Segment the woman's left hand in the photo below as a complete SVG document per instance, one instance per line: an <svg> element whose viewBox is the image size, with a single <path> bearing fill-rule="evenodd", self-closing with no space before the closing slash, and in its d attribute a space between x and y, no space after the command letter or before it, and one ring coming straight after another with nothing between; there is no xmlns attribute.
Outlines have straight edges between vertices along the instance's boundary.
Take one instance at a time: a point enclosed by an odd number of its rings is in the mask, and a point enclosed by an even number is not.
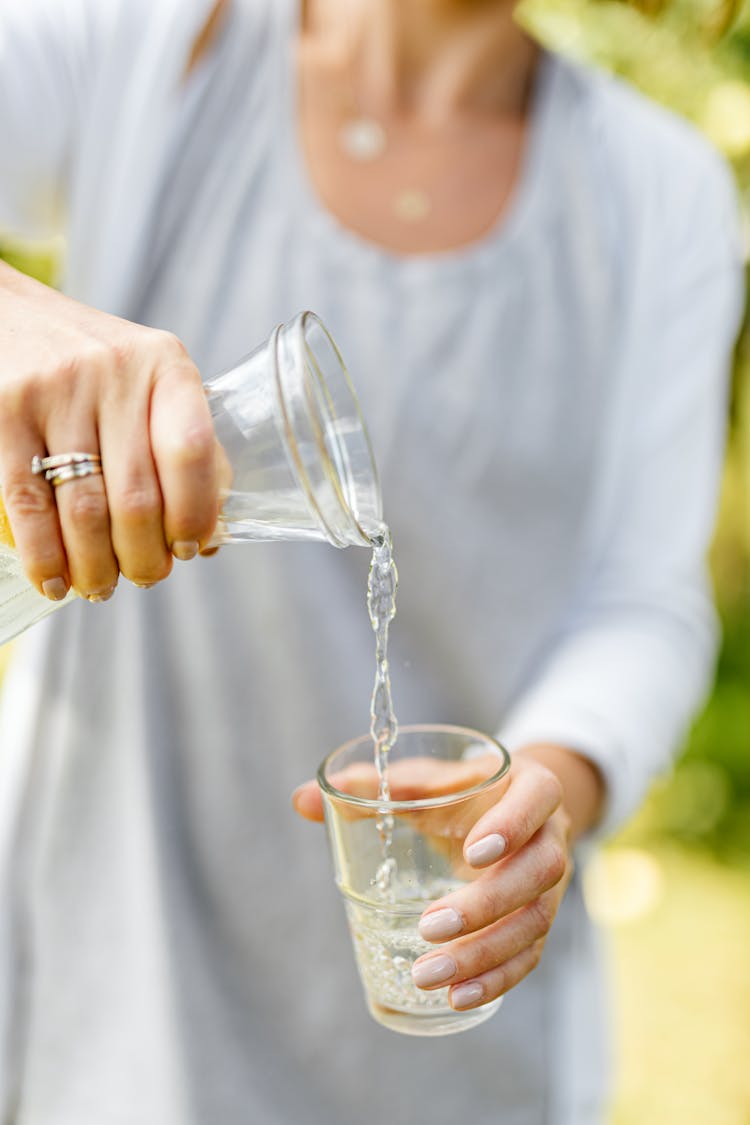
<svg viewBox="0 0 750 1125"><path fill-rule="evenodd" d="M509 784L500 799L474 825L464 841L463 856L468 865L478 871L475 879L430 905L422 916L419 929L424 939L441 947L415 960L412 972L416 985L427 990L450 986L449 1000L453 1008L463 1011L491 1001L517 985L537 964L573 871L572 836L593 821L600 802L599 782L590 764L576 754L557 747L533 747L513 755ZM310 781L297 790L292 800L297 811L308 819L322 820L322 805L317 785ZM536 751L557 768L555 772L534 756ZM575 806L572 818L563 799L565 794Z"/></svg>
<svg viewBox="0 0 750 1125"><path fill-rule="evenodd" d="M413 964L412 973L416 986L426 989L450 987L449 1000L454 1009L467 1010L489 1002L508 991L536 967L574 868L571 856L571 820L562 803L563 787L553 772L535 760L519 754L513 757L509 785L500 800L477 821L465 840L463 854L468 865L482 872L472 881L429 906L420 920L420 933L426 941L440 943L440 949L423 955Z"/></svg>

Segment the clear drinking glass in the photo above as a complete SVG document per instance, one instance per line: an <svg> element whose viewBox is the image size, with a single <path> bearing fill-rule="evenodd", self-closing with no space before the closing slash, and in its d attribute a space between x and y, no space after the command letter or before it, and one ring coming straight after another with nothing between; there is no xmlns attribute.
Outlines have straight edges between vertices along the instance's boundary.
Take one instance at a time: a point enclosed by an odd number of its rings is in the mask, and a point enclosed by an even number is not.
<svg viewBox="0 0 750 1125"><path fill-rule="evenodd" d="M318 774L337 885L343 896L357 963L370 1014L384 1026L410 1035L435 1036L466 1030L484 1021L499 1008L501 998L464 1013L450 1008L447 987L426 992L412 984L411 966L420 955L439 947L420 938L418 927L420 916L430 903L479 876L463 859L463 841L480 816L497 801L506 788L510 759L506 750L490 736L465 728L439 725L400 726L397 740L389 754L388 776L391 798L385 801L378 798L378 780L371 737L366 734L333 751L321 764Z"/></svg>
<svg viewBox="0 0 750 1125"><path fill-rule="evenodd" d="M370 442L353 386L336 345L317 315L303 311L287 324L277 327L266 342L236 365L206 382L206 391L218 439L225 449L232 471L232 486L225 496L214 545L263 540L317 540L338 547L353 545L369 546L383 519L380 489ZM0 496L0 645L75 597L72 591L65 601L54 603L40 595L27 579L14 549L12 534Z"/></svg>

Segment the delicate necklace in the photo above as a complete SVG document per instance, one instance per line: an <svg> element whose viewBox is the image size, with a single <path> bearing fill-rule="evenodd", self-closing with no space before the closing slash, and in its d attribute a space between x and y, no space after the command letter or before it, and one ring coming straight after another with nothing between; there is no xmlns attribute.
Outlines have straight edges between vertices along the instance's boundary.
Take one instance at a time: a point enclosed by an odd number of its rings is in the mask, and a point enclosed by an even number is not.
<svg viewBox="0 0 750 1125"><path fill-rule="evenodd" d="M359 113L345 119L338 132L338 142L341 152L349 159L358 164L372 163L382 157L388 148L388 137L382 124L373 118ZM428 217L432 210L432 200L428 192L421 187L409 186L398 189L393 195L390 202L392 213L400 220L407 223L414 223L422 221Z"/></svg>
<svg viewBox="0 0 750 1125"><path fill-rule="evenodd" d="M339 130L338 141L341 151L350 159L358 163L367 163L376 159L383 155L387 147L387 137L384 127L376 120L360 113L345 119Z"/></svg>
<svg viewBox="0 0 750 1125"><path fill-rule="evenodd" d="M339 149L347 158L358 164L367 164L381 159L388 149L388 137L383 124L363 111L356 96L353 78L351 82L349 112L346 112L337 136ZM394 193L390 201L391 210L395 217L406 223L416 223L425 220L432 211L433 202L428 192L420 186L405 186Z"/></svg>

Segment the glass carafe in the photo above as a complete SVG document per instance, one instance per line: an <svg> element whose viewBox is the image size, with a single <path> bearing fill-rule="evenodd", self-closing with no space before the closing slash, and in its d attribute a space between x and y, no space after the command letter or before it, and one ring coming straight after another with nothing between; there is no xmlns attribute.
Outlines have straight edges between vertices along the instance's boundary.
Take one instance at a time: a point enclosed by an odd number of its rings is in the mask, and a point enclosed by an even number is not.
<svg viewBox="0 0 750 1125"><path fill-rule="evenodd" d="M304 311L287 324L277 327L266 342L230 369L210 379L205 385L216 432L232 468L232 485L224 497L221 515L212 545L268 540L324 541L338 548L353 545L369 546L382 521L380 488L370 442L353 387L336 344L317 316ZM0 645L76 596L73 590L63 602L52 602L40 595L27 579L13 547L12 533L0 498Z"/></svg>

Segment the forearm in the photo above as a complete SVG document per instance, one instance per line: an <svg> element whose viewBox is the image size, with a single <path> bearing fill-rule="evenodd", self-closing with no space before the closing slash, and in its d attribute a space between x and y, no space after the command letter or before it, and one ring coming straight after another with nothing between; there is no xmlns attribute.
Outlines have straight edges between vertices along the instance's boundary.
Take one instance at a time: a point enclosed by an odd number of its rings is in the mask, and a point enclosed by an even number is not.
<svg viewBox="0 0 750 1125"><path fill-rule="evenodd" d="M597 825L603 812L606 792L603 778L597 767L585 757L568 748L558 745L541 743L525 746L516 753L538 761L556 775L563 791L563 805L570 820L571 840L575 840L584 833Z"/></svg>

